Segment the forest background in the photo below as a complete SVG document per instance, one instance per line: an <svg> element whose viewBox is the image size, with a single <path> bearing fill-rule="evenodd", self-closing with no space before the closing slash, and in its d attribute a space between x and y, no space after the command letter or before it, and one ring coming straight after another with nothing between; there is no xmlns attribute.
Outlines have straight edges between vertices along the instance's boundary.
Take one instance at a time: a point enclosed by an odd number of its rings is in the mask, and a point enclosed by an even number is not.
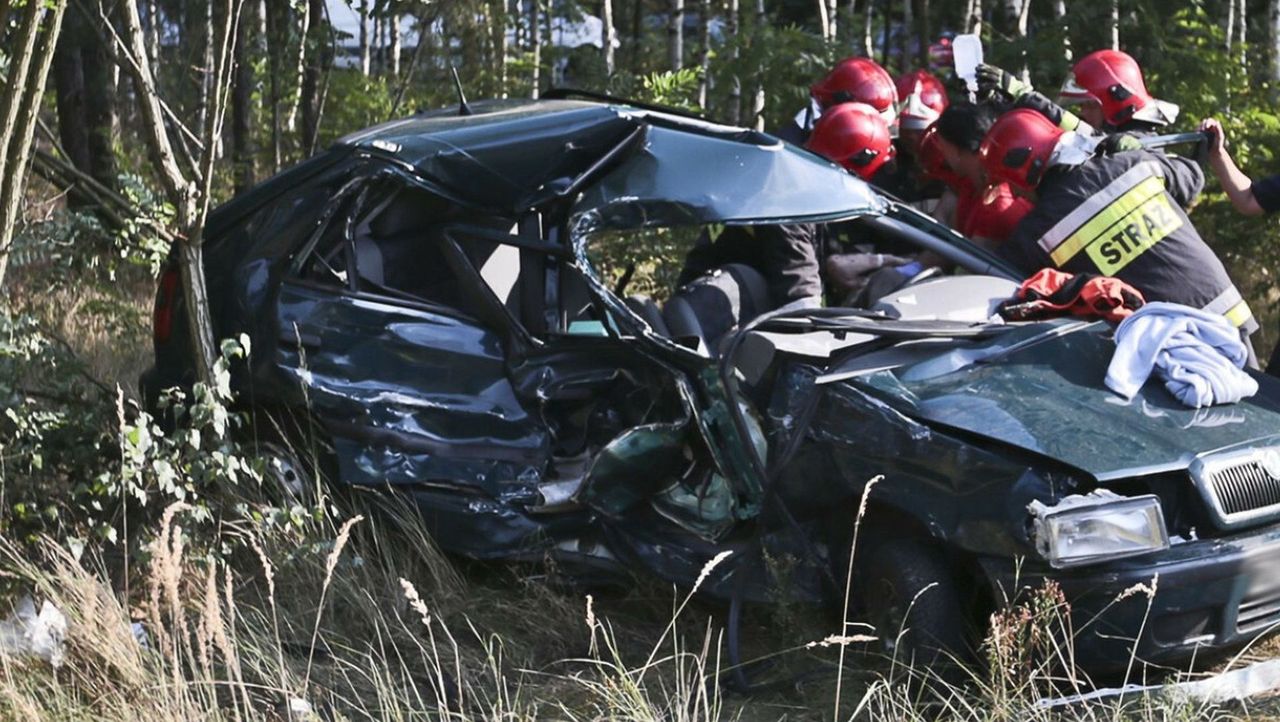
<svg viewBox="0 0 1280 722"><path fill-rule="evenodd" d="M1140 60L1152 93L1182 106L1177 130L1191 130L1204 116L1222 119L1238 163L1255 178L1280 171L1280 0L204 0L0 0L0 573L0 617L31 592L67 615L66 646L57 660L14 657L0 633L0 719L404 718L449 712L453 718L829 719L833 699L877 719L1038 717L1034 703L1050 691L1036 672L1056 607L1051 594L995 626L1006 635L984 647L989 661L973 682L924 704L877 665L851 683L832 672L831 653L855 642L786 604L752 614L753 651L797 672L783 691L746 698L720 686L721 613L648 582L620 598L593 600L549 589L546 569L476 567L441 557L412 515L392 511L364 518L342 500L281 501L261 491L262 468L236 444L225 360L249 349L204 337L205 378L183 427L167 436L137 406L137 376L150 362L151 305L161 262L174 251L188 277L198 266L207 210L352 131L417 111L457 104L453 68L469 99L535 97L557 84L675 106L724 122L775 130L806 104L808 89L839 58L868 54L895 74L936 63L936 44L946 33L979 32L989 58L1053 95L1075 59L1097 48L1119 47ZM1226 264L1264 325L1255 342L1263 359L1278 339L1280 220L1239 217L1212 181L1191 218ZM1134 718L1205 718L1207 710L1156 699L1126 712ZM680 265L675 250L655 238L653 273Z"/></svg>

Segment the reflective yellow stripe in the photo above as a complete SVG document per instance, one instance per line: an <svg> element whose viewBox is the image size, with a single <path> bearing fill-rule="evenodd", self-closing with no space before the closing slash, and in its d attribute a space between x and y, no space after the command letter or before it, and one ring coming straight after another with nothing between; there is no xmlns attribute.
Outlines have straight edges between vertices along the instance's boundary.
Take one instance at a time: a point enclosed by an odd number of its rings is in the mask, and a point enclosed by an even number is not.
<svg viewBox="0 0 1280 722"><path fill-rule="evenodd" d="M1090 248L1090 256L1104 273L1109 274L1126 264L1141 251L1134 252L1131 248L1137 243L1144 250L1181 226L1181 219L1173 212L1165 196L1162 180L1157 177L1148 177L1120 196L1076 230L1050 253L1055 266L1062 266L1083 249L1105 239L1114 239L1114 243L1098 243L1096 248ZM1104 253L1104 247L1121 252L1119 256L1109 251Z"/></svg>
<svg viewBox="0 0 1280 722"><path fill-rule="evenodd" d="M1116 200L1146 179L1152 177L1163 177L1159 166L1148 160L1135 165L1113 180L1081 203L1046 232L1039 241L1039 245L1046 254L1051 254L1063 241Z"/></svg>
<svg viewBox="0 0 1280 722"><path fill-rule="evenodd" d="M1244 326L1253 316L1251 311L1246 301L1242 300L1234 306L1224 314L1223 314L1232 325L1238 328Z"/></svg>

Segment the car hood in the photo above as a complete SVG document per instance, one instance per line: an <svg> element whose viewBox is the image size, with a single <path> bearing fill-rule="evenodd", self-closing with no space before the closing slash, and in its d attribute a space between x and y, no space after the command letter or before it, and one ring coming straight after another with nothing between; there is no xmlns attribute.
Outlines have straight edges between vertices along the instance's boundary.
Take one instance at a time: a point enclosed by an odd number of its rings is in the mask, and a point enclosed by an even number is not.
<svg viewBox="0 0 1280 722"><path fill-rule="evenodd" d="M1102 383L1115 347L1107 324L1060 321L1015 329L992 341L957 345L896 369L871 373L847 382L876 393L908 416L991 439L1052 458L1082 470L1101 481L1143 474L1186 469L1197 456L1233 447L1280 442L1280 407L1272 379L1260 377L1260 394L1236 404L1197 409L1184 408L1153 376L1133 399L1125 402Z"/></svg>

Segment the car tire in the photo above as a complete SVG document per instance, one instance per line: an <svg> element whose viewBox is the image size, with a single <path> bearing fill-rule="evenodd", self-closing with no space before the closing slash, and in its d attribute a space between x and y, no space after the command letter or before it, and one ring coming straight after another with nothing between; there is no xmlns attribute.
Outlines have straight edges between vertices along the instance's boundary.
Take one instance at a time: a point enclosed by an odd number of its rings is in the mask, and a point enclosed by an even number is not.
<svg viewBox="0 0 1280 722"><path fill-rule="evenodd" d="M971 624L955 574L947 559L926 542L910 538L883 542L867 550L866 556L858 565L853 582L862 602L862 609L875 629L882 653L896 664L927 674L941 674L948 682L955 679L954 671L971 658Z"/></svg>
<svg viewBox="0 0 1280 722"><path fill-rule="evenodd" d="M336 478L336 465L333 446L319 425L310 419L286 412L280 413L255 412L252 416L246 447L251 457L261 462L263 491L269 501L288 505L299 504L306 506L313 505L332 492L330 482Z"/></svg>

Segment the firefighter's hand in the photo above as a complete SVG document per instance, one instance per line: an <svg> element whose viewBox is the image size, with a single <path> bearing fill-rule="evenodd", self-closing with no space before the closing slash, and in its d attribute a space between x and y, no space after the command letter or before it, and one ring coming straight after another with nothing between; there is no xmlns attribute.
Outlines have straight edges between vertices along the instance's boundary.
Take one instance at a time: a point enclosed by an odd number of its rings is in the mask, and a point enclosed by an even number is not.
<svg viewBox="0 0 1280 722"><path fill-rule="evenodd" d="M840 290L859 290L865 285L870 274L884 267L897 267L910 263L911 259L888 254L868 253L831 254L826 260L825 266L829 282Z"/></svg>
<svg viewBox="0 0 1280 722"><path fill-rule="evenodd" d="M1107 136L1099 145L1099 149L1105 154L1110 155L1122 152L1140 150L1144 147L1138 137L1129 133L1115 133Z"/></svg>
<svg viewBox="0 0 1280 722"><path fill-rule="evenodd" d="M1227 148L1227 141L1225 137L1225 131L1218 119L1209 118L1202 121L1199 126L1198 130L1208 135L1209 139L1208 151L1213 154L1220 154Z"/></svg>
<svg viewBox="0 0 1280 722"><path fill-rule="evenodd" d="M1002 96L1008 100L1015 101L1034 90L1031 84L1023 81L1014 75L996 66L984 64L979 64L976 70L976 78L978 85L980 97L987 98Z"/></svg>

